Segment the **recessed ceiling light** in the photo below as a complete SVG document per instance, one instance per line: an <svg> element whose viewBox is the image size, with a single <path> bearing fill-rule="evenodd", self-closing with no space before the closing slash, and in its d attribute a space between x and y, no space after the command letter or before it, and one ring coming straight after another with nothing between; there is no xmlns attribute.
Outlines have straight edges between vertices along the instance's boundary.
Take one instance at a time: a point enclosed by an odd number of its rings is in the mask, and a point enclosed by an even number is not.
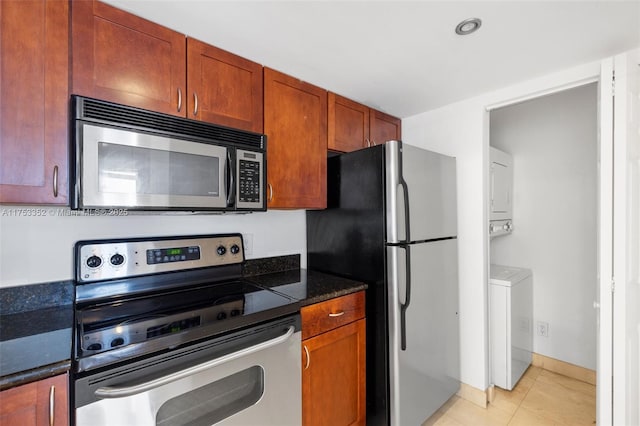
<svg viewBox="0 0 640 426"><path fill-rule="evenodd" d="M456 27L455 32L459 35L467 35L472 33L479 29L482 23L481 19L477 18L469 18L459 23Z"/></svg>

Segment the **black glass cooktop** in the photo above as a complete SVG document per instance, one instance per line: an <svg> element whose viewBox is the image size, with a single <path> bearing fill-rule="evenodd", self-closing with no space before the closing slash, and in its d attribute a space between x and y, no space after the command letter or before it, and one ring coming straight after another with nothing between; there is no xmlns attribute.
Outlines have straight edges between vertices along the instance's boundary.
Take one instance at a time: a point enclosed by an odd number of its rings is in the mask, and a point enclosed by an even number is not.
<svg viewBox="0 0 640 426"><path fill-rule="evenodd" d="M239 280L227 282L204 285L152 295L132 297L84 307L76 310L77 356L81 358L113 351L124 351L127 347L148 345L150 341L167 340L180 342L219 335L229 331L285 315L297 312L299 308L298 300L281 293L260 287L246 281Z"/></svg>

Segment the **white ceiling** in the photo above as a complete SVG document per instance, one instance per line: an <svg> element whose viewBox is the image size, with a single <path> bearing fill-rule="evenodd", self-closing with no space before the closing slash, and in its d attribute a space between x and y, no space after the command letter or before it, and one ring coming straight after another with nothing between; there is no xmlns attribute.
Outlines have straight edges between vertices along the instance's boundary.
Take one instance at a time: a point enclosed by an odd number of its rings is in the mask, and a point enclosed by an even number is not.
<svg viewBox="0 0 640 426"><path fill-rule="evenodd" d="M518 1L319 1L105 0L113 5L252 60L397 116L406 117L547 73L600 59L640 45L640 1ZM468 17L480 17L484 23L477 33L463 37L454 34L455 24Z"/></svg>

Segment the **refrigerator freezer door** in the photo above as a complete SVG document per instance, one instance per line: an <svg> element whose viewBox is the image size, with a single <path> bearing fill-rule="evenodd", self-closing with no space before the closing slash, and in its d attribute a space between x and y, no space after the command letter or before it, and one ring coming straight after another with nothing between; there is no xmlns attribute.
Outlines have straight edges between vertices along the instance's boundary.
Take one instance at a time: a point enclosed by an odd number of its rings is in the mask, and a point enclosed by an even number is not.
<svg viewBox="0 0 640 426"><path fill-rule="evenodd" d="M396 141L390 141L385 144L386 152L386 183L387 243L396 243L406 241L421 241L454 236L457 236L456 197L456 171L455 158L442 155ZM409 207L410 236L406 236L405 210L408 203ZM403 181L406 185L407 198L403 189Z"/></svg>
<svg viewBox="0 0 640 426"><path fill-rule="evenodd" d="M387 246L389 297L389 314L390 410L390 422L392 426L420 425L451 397L459 389L459 338L457 262L457 239L446 239L437 241L401 246ZM406 350L401 349L400 306L406 299L407 250L410 256L411 292L411 302L406 312Z"/></svg>

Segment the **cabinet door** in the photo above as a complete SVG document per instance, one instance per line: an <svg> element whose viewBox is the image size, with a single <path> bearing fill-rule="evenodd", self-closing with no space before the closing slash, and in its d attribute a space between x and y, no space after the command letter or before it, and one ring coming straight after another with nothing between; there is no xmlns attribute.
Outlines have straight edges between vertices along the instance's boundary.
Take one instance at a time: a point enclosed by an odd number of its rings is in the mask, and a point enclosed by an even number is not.
<svg viewBox="0 0 640 426"><path fill-rule="evenodd" d="M264 131L267 136L268 176L269 191L268 208L326 208L327 114L327 92L320 88L273 70L264 68Z"/></svg>
<svg viewBox="0 0 640 426"><path fill-rule="evenodd" d="M33 1L0 1L0 203L67 204L67 151L69 46L68 3L54 0L37 0Z"/></svg>
<svg viewBox="0 0 640 426"><path fill-rule="evenodd" d="M343 152L348 152L360 149L368 146L369 138L369 108L366 106L330 92L328 95L328 149Z"/></svg>
<svg viewBox="0 0 640 426"><path fill-rule="evenodd" d="M401 136L401 120L397 118L376 110L370 109L370 138L372 144L379 144L384 143L390 140L400 140Z"/></svg>
<svg viewBox="0 0 640 426"><path fill-rule="evenodd" d="M499 150L490 146L490 158L491 162L490 169L490 201L491 205L490 220L501 220L512 219L513 170L513 159L510 154Z"/></svg>
<svg viewBox="0 0 640 426"><path fill-rule="evenodd" d="M254 132L262 133L263 125L263 77L261 65L192 38L187 38L187 85L188 89L187 104L187 117Z"/></svg>
<svg viewBox="0 0 640 426"><path fill-rule="evenodd" d="M302 383L303 387L303 422L304 426L317 425L364 425L366 421L366 398L365 318L303 341L302 361L303 369Z"/></svg>
<svg viewBox="0 0 640 426"><path fill-rule="evenodd" d="M67 374L57 376L31 383L0 392L0 425L41 426L54 424L63 426L69 424L68 379Z"/></svg>
<svg viewBox="0 0 640 426"><path fill-rule="evenodd" d="M501 164L496 162L492 162L491 167L491 213L508 213L510 210L511 195L510 197L510 172L507 165Z"/></svg>
<svg viewBox="0 0 640 426"><path fill-rule="evenodd" d="M72 92L76 94L185 117L186 47L186 40L184 35L98 1L78 0L72 2Z"/></svg>

